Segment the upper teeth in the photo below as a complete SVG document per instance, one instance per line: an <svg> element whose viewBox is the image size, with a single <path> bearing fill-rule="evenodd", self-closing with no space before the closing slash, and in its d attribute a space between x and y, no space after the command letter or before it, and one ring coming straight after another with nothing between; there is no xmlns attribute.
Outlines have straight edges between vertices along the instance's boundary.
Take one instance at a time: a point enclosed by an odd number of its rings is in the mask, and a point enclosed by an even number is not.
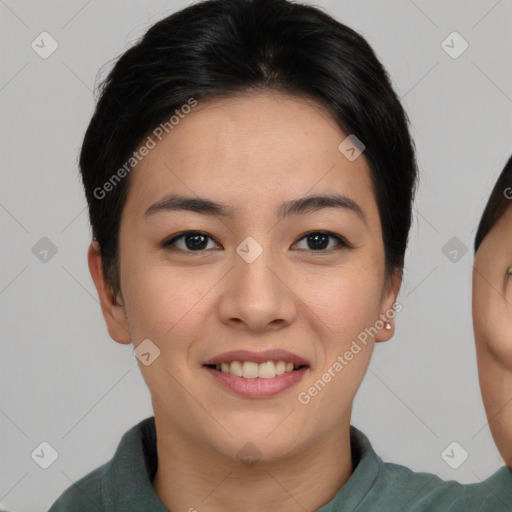
<svg viewBox="0 0 512 512"><path fill-rule="evenodd" d="M273 378L286 372L290 372L294 370L294 363L282 361L269 361L262 363L247 361L242 362L238 361L233 361L219 364L216 365L216 369L221 371L224 373L246 378Z"/></svg>

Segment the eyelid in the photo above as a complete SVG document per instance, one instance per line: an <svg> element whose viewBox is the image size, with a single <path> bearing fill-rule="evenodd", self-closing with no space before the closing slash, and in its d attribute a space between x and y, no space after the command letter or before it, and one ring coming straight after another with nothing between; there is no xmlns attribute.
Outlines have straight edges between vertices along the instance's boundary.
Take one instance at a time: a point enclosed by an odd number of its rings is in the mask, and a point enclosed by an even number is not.
<svg viewBox="0 0 512 512"><path fill-rule="evenodd" d="M325 250L320 250L304 249L304 251L308 251L312 253L329 253L335 250L344 248L351 249L356 247L352 244L344 237L331 231L318 229L319 230L310 230L300 235L294 245L301 241L308 236L314 234L321 234L326 235L336 240L338 243L337 247ZM214 241L218 245L222 245L216 241L214 237L205 232L197 230L188 230L173 235L169 238L163 241L161 245L163 248L172 249L187 253L203 253L207 251L206 249L195 251L182 249L178 248L173 245L176 241L185 236L191 234L196 234L201 235Z"/></svg>
<svg viewBox="0 0 512 512"><path fill-rule="evenodd" d="M197 235L201 235L209 239L214 241L218 245L222 245L215 240L212 236L205 232L197 230L185 230L187 231L180 232L173 235L169 238L165 240L161 243L162 248L167 249L175 250L187 253L202 253L207 251L205 249L196 251L182 249L178 248L173 245L176 241L188 235L194 234Z"/></svg>
<svg viewBox="0 0 512 512"><path fill-rule="evenodd" d="M320 230L311 230L304 233L300 235L296 243L300 241L309 235L314 234L323 234L328 236L337 240L340 247L350 248L354 248L355 246L349 242L346 238L340 235L328 230L324 230L318 229ZM318 250L320 251L309 250L312 252L322 253L323 252L330 252L327 250Z"/></svg>

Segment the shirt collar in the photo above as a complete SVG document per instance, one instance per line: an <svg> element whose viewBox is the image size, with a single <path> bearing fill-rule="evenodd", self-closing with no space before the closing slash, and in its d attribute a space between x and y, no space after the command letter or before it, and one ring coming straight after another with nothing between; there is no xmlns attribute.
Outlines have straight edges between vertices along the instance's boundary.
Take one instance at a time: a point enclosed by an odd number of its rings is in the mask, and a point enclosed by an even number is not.
<svg viewBox="0 0 512 512"><path fill-rule="evenodd" d="M152 485L152 481L156 473L158 462L156 447L156 433L154 416L140 422L124 434L102 480L102 496L106 510L120 512L139 512L143 510L154 512L169 512L159 499Z"/></svg>

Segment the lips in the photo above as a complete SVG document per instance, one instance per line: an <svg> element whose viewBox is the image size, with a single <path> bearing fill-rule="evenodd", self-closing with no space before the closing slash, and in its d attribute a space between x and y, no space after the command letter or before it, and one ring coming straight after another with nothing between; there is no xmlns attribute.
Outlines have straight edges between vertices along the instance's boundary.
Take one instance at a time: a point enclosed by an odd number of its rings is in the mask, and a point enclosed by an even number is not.
<svg viewBox="0 0 512 512"><path fill-rule="evenodd" d="M260 399L271 398L282 393L298 384L309 371L309 367L303 366L288 372L278 375L249 376L238 376L214 369L210 366L204 365L203 367L213 380L211 382L217 383L224 389L240 397L248 399ZM243 364L258 365L258 363L245 361ZM228 363L221 363L225 365ZM292 365L292 363L287 364Z"/></svg>
<svg viewBox="0 0 512 512"><path fill-rule="evenodd" d="M274 350L258 351L239 350L222 353L208 360L203 364L203 368L212 376L215 382L239 396L246 398L260 399L273 397L298 384L310 368L309 361L291 352L279 349Z"/></svg>

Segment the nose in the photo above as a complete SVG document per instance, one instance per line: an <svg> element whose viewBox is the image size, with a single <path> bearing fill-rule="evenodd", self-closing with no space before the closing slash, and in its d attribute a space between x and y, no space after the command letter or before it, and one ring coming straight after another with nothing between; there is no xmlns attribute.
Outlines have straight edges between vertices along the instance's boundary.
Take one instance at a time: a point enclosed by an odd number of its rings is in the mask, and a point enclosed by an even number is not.
<svg viewBox="0 0 512 512"><path fill-rule="evenodd" d="M235 260L234 267L228 275L219 303L219 313L222 322L236 328L256 332L263 332L279 329L291 324L295 320L297 313L297 297L293 291L283 265L278 265L272 259L271 251L264 250L257 259L249 263L237 255Z"/></svg>

